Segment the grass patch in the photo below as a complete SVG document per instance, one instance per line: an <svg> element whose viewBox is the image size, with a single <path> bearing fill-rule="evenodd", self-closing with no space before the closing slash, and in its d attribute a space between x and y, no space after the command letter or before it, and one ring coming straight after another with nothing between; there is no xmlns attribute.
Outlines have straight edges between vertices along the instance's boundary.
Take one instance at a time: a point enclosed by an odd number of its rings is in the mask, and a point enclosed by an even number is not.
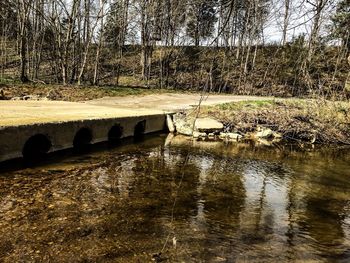
<svg viewBox="0 0 350 263"><path fill-rule="evenodd" d="M4 77L0 77L0 85L14 84L19 83L21 82L17 79L15 79L10 77L2 76Z"/></svg>
<svg viewBox="0 0 350 263"><path fill-rule="evenodd" d="M274 104L276 102L273 100L257 100L255 101L244 101L232 103L227 103L212 107L212 108L222 110L239 110L245 108L257 109L265 107L268 107Z"/></svg>

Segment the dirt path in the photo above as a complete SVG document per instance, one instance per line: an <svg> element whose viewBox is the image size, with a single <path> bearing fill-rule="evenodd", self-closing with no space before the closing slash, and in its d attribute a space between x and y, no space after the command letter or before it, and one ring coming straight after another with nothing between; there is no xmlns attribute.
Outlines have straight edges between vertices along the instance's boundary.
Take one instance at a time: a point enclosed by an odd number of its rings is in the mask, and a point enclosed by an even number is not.
<svg viewBox="0 0 350 263"><path fill-rule="evenodd" d="M156 94L141 96L110 97L108 97L84 102L92 105L103 106L120 108L137 109L153 109L167 111L173 111L190 108L191 106L198 105L201 95L199 94L185 94L167 93L165 94ZM201 105L212 105L233 102L256 100L270 100L274 98L270 97L243 96L223 95L210 95L209 97L205 97Z"/></svg>

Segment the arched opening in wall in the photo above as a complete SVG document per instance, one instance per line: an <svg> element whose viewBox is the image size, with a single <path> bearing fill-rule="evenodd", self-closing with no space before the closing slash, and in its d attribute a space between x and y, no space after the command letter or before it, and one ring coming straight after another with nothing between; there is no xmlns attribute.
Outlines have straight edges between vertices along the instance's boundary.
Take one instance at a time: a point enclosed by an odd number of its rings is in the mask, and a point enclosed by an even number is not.
<svg viewBox="0 0 350 263"><path fill-rule="evenodd" d="M80 150L84 150L88 149L91 143L93 136L92 138L92 133L90 129L88 128L81 128L76 134L73 141L73 145L75 149Z"/></svg>
<svg viewBox="0 0 350 263"><path fill-rule="evenodd" d="M23 157L27 160L37 160L42 158L48 153L52 146L51 142L48 137L42 134L37 134L33 136L32 136L28 139L24 145L22 152Z"/></svg>
<svg viewBox="0 0 350 263"><path fill-rule="evenodd" d="M108 141L111 143L118 143L123 135L123 127L119 124L115 124L117 125L112 126L108 133Z"/></svg>
<svg viewBox="0 0 350 263"><path fill-rule="evenodd" d="M139 122L138 122L135 127L134 130L134 139L139 140L137 139L142 139L144 136L146 125L146 120L144 120Z"/></svg>

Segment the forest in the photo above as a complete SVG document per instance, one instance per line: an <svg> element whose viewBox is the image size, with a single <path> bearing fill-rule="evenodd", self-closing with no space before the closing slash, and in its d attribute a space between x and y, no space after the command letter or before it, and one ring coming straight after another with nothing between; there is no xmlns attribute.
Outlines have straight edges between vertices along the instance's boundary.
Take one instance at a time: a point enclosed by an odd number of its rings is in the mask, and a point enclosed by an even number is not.
<svg viewBox="0 0 350 263"><path fill-rule="evenodd" d="M16 83L39 83L45 85L80 86L120 86L184 90L191 90L253 95L298 96L319 96L345 98L350 96L349 74L350 70L350 0L139 0L0 0L0 83L4 85Z"/></svg>

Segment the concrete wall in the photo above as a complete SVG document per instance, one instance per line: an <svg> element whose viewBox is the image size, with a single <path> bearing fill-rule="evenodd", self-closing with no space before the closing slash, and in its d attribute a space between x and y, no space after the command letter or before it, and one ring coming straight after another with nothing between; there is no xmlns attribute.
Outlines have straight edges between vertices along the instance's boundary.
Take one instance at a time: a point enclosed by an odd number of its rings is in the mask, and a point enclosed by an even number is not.
<svg viewBox="0 0 350 263"><path fill-rule="evenodd" d="M123 129L123 133L122 138L134 136L134 129L137 124L142 121L146 121L145 134L164 130L166 117L165 115L152 115L148 116L128 117L97 120L88 120L59 123L48 123L36 125L32 125L12 127L0 127L0 162L16 158L22 157L23 148L28 139L33 136L39 134L45 135L50 141L52 145L50 152L71 148L73 147L73 141L76 134L81 128L87 128L91 130L92 134L92 144L101 142L108 141L108 135L109 131L114 125L119 124Z"/></svg>

